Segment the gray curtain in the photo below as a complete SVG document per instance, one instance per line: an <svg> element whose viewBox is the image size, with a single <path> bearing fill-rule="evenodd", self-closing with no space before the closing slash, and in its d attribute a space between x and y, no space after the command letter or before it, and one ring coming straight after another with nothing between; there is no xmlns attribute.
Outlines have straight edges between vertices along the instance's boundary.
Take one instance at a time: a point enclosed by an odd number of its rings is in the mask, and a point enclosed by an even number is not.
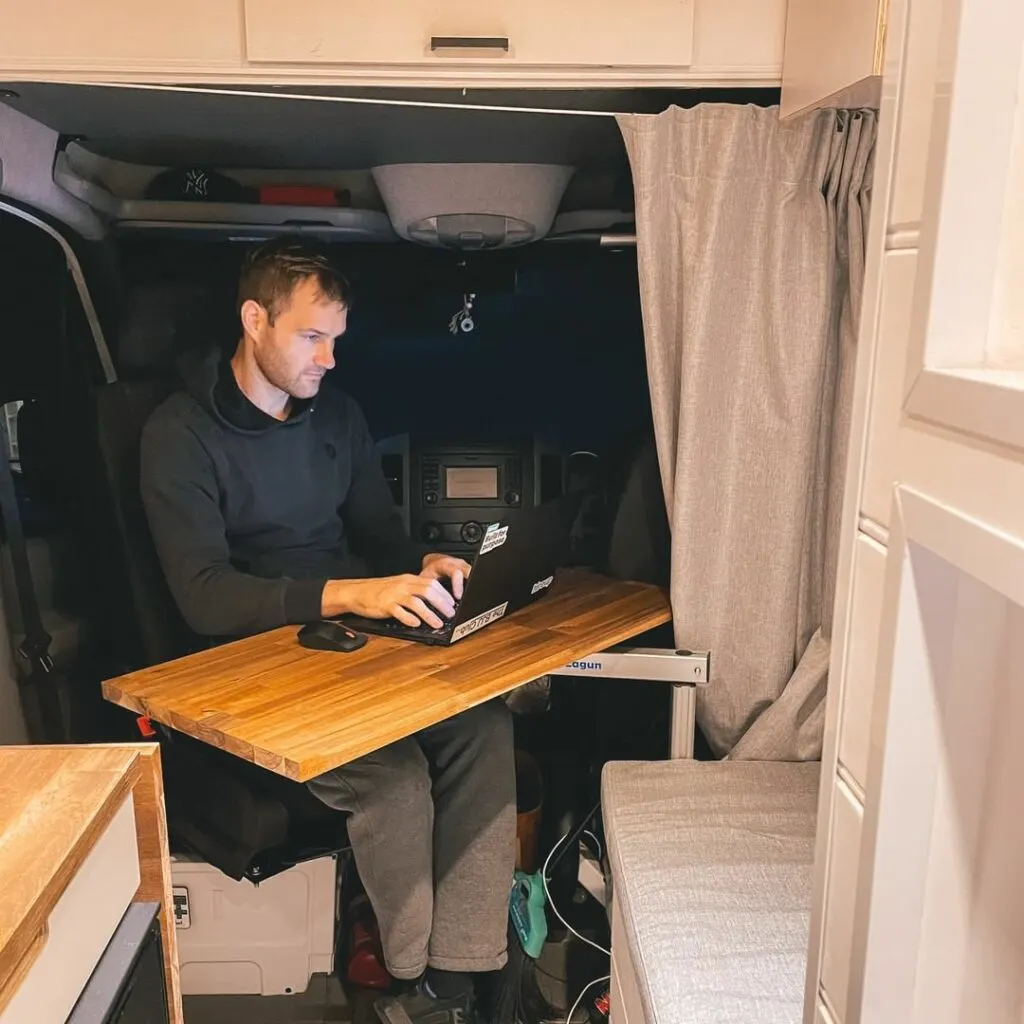
<svg viewBox="0 0 1024 1024"><path fill-rule="evenodd" d="M804 761L820 758L838 537L876 121L873 111L819 111L792 122L779 122L777 108L711 104L619 118L634 177L641 299L658 456L672 533L671 591L677 644L712 651L712 682L698 703L698 720L717 756Z"/></svg>

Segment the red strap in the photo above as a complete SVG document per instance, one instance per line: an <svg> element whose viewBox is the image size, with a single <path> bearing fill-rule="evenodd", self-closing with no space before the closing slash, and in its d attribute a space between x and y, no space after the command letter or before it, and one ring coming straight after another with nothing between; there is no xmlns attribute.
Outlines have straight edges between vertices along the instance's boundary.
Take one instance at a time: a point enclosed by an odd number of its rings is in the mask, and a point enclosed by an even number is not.
<svg viewBox="0 0 1024 1024"><path fill-rule="evenodd" d="M156 731L149 716L138 716L136 720L141 735L146 738L151 738L156 735Z"/></svg>

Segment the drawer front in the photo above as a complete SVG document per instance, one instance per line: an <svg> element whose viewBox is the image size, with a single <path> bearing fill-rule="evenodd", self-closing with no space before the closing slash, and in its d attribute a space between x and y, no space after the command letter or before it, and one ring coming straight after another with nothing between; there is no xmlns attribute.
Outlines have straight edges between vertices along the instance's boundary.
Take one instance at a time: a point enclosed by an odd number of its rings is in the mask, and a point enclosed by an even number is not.
<svg viewBox="0 0 1024 1024"><path fill-rule="evenodd" d="M56 904L49 918L47 932L35 961L0 1018L0 1024L64 1024L138 889L140 877L133 799L131 793L105 830Z"/></svg>
<svg viewBox="0 0 1024 1024"><path fill-rule="evenodd" d="M691 63L694 0L647 0L643 5L605 4L598 11L590 0L507 0L485 3L473 0L345 0L245 0L246 57L250 63L345 64L449 66L453 64L642 67L682 67Z"/></svg>

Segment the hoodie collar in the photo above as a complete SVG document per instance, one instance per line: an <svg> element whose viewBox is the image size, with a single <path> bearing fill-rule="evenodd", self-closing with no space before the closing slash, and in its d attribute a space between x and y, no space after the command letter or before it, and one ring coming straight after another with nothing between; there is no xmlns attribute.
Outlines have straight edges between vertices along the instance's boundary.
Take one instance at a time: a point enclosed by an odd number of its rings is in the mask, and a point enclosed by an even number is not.
<svg viewBox="0 0 1024 1024"><path fill-rule="evenodd" d="M291 412L287 420L280 421L266 413L250 401L238 385L230 365L230 356L217 348L179 368L187 390L206 411L220 423L242 433L256 434L291 425L306 419L315 406L315 399L293 399Z"/></svg>

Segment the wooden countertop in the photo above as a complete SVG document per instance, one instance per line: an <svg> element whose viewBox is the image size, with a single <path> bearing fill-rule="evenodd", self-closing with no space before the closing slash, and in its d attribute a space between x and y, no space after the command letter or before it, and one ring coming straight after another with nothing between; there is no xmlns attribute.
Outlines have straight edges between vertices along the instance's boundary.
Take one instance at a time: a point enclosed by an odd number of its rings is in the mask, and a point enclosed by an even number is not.
<svg viewBox="0 0 1024 1024"><path fill-rule="evenodd" d="M305 781L590 654L625 641L672 618L668 597L662 588L577 572L561 573L548 596L450 647L435 647L390 638L372 637L360 651L348 654L307 650L296 642L297 627L287 627L208 650L104 682L103 693L108 700L297 781Z"/></svg>
<svg viewBox="0 0 1024 1024"><path fill-rule="evenodd" d="M49 915L94 844L121 805L140 774L139 753L132 747L0 747L0 994L16 986L23 971L27 970L44 935Z"/></svg>

